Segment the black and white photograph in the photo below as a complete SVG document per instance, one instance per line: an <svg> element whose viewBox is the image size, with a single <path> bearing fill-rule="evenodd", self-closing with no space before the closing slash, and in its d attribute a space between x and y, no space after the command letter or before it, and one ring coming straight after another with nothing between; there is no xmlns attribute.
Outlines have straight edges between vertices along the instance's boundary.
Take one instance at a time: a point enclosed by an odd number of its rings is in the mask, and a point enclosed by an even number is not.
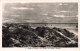
<svg viewBox="0 0 80 51"><path fill-rule="evenodd" d="M3 7L2 18L2 45L3 49L5 47L78 47L78 3L76 2L73 3L69 2L70 3L66 2L67 3L63 2L56 2L52 3L5 3Z"/></svg>

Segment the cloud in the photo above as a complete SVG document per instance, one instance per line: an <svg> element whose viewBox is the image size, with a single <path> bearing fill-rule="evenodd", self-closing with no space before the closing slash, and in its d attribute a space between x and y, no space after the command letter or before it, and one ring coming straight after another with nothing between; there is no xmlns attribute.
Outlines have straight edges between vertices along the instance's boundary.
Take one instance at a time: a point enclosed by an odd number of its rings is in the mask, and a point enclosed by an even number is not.
<svg viewBox="0 0 80 51"><path fill-rule="evenodd" d="M62 5L69 5L65 3L65 4Z"/></svg>
<svg viewBox="0 0 80 51"><path fill-rule="evenodd" d="M17 9L22 10L34 10L34 8L22 7L12 7L12 9L14 9L19 10Z"/></svg>
<svg viewBox="0 0 80 51"><path fill-rule="evenodd" d="M58 11L61 12L65 12L63 13L67 12L71 12L69 11Z"/></svg>
<svg viewBox="0 0 80 51"><path fill-rule="evenodd" d="M49 14L47 13L43 13L45 14L41 14L47 16Z"/></svg>
<svg viewBox="0 0 80 51"><path fill-rule="evenodd" d="M78 17L76 16L71 16L59 15L52 15L55 17Z"/></svg>
<svg viewBox="0 0 80 51"><path fill-rule="evenodd" d="M26 20L26 22L37 22L34 20Z"/></svg>
<svg viewBox="0 0 80 51"><path fill-rule="evenodd" d="M59 3L59 5L64 5L61 3Z"/></svg>
<svg viewBox="0 0 80 51"><path fill-rule="evenodd" d="M14 17L19 17L21 15L10 15Z"/></svg>
<svg viewBox="0 0 80 51"><path fill-rule="evenodd" d="M59 5L69 5L66 3L59 3Z"/></svg>
<svg viewBox="0 0 80 51"><path fill-rule="evenodd" d="M66 17L63 15L52 15L55 17Z"/></svg>

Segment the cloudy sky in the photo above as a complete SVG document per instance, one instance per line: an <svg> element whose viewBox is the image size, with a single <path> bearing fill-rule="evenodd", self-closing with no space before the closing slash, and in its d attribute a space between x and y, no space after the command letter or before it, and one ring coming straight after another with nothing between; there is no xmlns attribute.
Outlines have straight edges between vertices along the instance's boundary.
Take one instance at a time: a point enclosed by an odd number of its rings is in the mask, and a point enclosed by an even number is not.
<svg viewBox="0 0 80 51"><path fill-rule="evenodd" d="M6 3L3 8L4 8L3 13L3 23L7 22L10 23L8 22L15 23L77 23L78 21L78 4L76 3Z"/></svg>

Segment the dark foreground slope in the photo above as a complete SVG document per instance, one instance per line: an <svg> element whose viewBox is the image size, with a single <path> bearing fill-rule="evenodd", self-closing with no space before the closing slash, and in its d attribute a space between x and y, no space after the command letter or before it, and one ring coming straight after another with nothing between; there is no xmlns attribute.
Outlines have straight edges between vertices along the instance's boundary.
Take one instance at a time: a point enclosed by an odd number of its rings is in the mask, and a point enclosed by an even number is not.
<svg viewBox="0 0 80 51"><path fill-rule="evenodd" d="M73 33L68 31L68 30L55 27L51 28L47 27L38 27L35 29L34 29L27 25L23 25L13 24L4 24L2 27L2 46L5 47L49 47L47 46L54 47L78 47L78 39L77 35L76 35Z"/></svg>

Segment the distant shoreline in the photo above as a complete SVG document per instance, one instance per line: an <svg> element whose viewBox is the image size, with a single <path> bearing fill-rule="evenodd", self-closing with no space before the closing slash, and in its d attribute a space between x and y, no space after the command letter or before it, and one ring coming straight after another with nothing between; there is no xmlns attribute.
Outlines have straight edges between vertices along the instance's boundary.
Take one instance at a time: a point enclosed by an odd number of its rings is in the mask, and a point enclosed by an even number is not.
<svg viewBox="0 0 80 51"><path fill-rule="evenodd" d="M79 24L77 23L1 23L4 24Z"/></svg>

